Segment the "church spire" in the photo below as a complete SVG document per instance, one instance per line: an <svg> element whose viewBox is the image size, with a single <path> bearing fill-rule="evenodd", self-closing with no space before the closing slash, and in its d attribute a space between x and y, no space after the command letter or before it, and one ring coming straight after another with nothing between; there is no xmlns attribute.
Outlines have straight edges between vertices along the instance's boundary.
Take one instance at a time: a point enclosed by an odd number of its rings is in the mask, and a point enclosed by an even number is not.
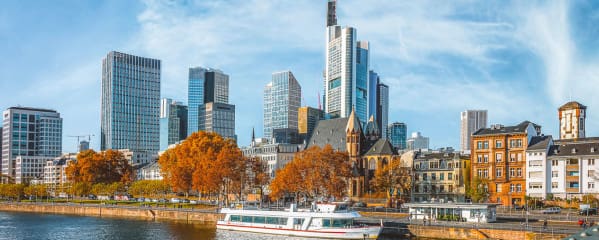
<svg viewBox="0 0 599 240"><path fill-rule="evenodd" d="M346 132L350 131L357 132L362 130L360 122L358 118L355 113L355 107L352 107L352 111L348 119L348 123L346 127Z"/></svg>

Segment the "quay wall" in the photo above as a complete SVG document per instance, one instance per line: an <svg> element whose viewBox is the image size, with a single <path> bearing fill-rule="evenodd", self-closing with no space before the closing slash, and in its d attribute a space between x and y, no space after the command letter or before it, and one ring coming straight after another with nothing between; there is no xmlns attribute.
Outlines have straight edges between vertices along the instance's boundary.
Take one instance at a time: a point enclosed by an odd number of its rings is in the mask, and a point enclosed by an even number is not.
<svg viewBox="0 0 599 240"><path fill-rule="evenodd" d="M109 205L81 205L59 204L26 204L2 203L0 206L0 211L32 212L37 213L67 214L88 216L107 217L122 217L143 219L150 220L168 220L181 221L191 223L214 223L224 216L223 214L199 211L183 211L172 209L150 208L126 207L113 207Z"/></svg>
<svg viewBox="0 0 599 240"><path fill-rule="evenodd" d="M534 240L538 239L549 240L558 240L569 236L565 234L539 233L516 230L490 229L474 229L466 228L446 227L432 226L410 225L408 227L411 234L414 236L425 238L452 239L490 239L513 240Z"/></svg>

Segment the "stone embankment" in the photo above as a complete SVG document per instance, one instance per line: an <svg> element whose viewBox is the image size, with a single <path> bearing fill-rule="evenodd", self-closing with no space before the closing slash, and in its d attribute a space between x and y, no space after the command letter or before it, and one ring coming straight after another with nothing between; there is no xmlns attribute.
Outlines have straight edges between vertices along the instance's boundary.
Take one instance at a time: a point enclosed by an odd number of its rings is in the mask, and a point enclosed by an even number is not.
<svg viewBox="0 0 599 240"><path fill-rule="evenodd" d="M189 223L214 223L225 215L217 213L215 210L189 210L162 208L131 207L127 206L99 205L59 204L47 204L9 203L0 203L0 211L7 211L28 212L41 213L64 214L105 217L121 217L142 219L151 220L168 220L181 221Z"/></svg>

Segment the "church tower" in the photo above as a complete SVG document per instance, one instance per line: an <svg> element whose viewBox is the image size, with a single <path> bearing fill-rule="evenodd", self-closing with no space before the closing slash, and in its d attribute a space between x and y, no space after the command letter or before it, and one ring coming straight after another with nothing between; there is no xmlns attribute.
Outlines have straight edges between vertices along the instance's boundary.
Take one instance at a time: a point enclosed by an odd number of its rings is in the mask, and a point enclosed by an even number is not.
<svg viewBox="0 0 599 240"><path fill-rule="evenodd" d="M560 124L560 139L570 139L585 138L585 129L586 109L587 107L575 101L572 101L565 104L558 109L558 113Z"/></svg>

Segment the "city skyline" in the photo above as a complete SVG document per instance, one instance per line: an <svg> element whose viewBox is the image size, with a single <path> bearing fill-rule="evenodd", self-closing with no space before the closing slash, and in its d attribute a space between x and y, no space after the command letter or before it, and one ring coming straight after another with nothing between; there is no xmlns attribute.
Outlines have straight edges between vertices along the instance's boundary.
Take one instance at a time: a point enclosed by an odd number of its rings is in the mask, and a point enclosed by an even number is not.
<svg viewBox="0 0 599 240"><path fill-rule="evenodd" d="M43 2L34 8L15 2L5 3L0 11L0 50L13 57L1 60L0 80L0 107L4 109L16 105L54 109L61 113L63 120L63 152L75 151L77 144L66 135L95 134L90 146L99 150L100 128L100 90L101 58L111 50L162 60L162 96L186 103L188 68L194 66L213 66L231 75L230 102L237 105L238 115L248 119L236 125L240 145L248 145L253 126L261 137L261 89L247 86L264 86L277 69L292 70L303 87L302 106L318 107L318 92L322 93L322 71L324 67L324 30L326 15L326 4L307 1L287 2L246 2L170 3L150 2L116 2L78 3L72 5L80 12ZM564 101L575 100L589 107L588 118L599 118L599 100L592 97L593 86L599 83L599 51L591 46L596 44L599 27L591 24L599 20L596 3L579 2L521 3L488 2L471 4L459 3L435 3L435 11L430 11L432 3L361 2L340 0L337 5L337 15L341 24L356 27L360 38L371 42L371 67L389 87L389 122L401 121L409 125L408 132L419 131L431 139L431 147L459 146L460 112L469 109L488 109L490 124L514 125L524 119L543 125L544 133L558 136L555 111ZM599 135L599 122L588 121L587 136ZM275 11L282 8L297 9L292 13ZM25 18L32 15L38 16L36 22Z"/></svg>

